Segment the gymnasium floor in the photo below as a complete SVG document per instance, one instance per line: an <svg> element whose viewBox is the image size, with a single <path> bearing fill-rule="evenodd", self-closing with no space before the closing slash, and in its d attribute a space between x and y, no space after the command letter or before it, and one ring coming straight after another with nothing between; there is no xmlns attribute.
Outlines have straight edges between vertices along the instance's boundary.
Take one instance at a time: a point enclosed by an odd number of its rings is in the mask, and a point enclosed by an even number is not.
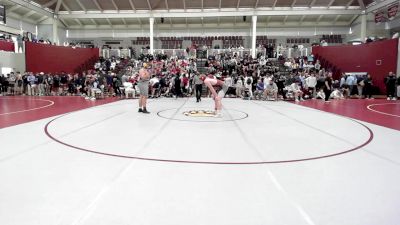
<svg viewBox="0 0 400 225"><path fill-rule="evenodd" d="M148 115L137 113L137 100L101 100L93 102L77 97L0 97L0 225L7 225L269 225L396 225L400 223L400 103L386 100L356 100L336 101L326 104L320 101L307 101L302 103L249 101L234 99L223 99L224 115L220 118L208 117L202 118L185 116L183 112L212 108L212 101L208 98L197 104L194 98L150 100L148 108L152 113Z"/></svg>

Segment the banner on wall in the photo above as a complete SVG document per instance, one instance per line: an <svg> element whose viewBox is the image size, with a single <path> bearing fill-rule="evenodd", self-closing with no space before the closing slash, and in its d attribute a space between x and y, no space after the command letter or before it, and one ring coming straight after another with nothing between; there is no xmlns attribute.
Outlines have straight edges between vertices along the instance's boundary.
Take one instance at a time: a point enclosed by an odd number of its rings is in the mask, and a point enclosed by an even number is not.
<svg viewBox="0 0 400 225"><path fill-rule="evenodd" d="M375 23L379 24L380 23L385 22L386 18L385 17L385 13L382 11L380 12L375 13Z"/></svg>
<svg viewBox="0 0 400 225"><path fill-rule="evenodd" d="M387 15L389 20L390 20L394 19L397 14L399 8L399 4L397 3L388 7Z"/></svg>

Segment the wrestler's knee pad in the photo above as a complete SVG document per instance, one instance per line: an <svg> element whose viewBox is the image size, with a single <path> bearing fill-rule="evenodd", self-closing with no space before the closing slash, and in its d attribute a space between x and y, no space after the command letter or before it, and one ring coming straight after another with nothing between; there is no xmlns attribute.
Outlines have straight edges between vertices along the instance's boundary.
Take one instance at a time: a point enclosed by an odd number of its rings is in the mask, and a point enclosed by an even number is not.
<svg viewBox="0 0 400 225"><path fill-rule="evenodd" d="M225 92L224 94L223 90L220 90L218 93L218 94L217 98L221 99L222 98L225 96Z"/></svg>
<svg viewBox="0 0 400 225"><path fill-rule="evenodd" d="M225 83L222 85L222 89L224 92L225 94L228 90L229 88Z"/></svg>

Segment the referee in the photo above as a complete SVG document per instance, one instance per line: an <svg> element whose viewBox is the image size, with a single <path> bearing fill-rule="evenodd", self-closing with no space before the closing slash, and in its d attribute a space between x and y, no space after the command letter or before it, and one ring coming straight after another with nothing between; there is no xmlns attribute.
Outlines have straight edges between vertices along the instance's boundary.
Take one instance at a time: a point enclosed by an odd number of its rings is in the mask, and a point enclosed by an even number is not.
<svg viewBox="0 0 400 225"><path fill-rule="evenodd" d="M202 87L203 82L200 78L200 76L198 72L197 71L193 79L193 82L195 86L195 90L196 96L197 101L195 102L199 102L201 101Z"/></svg>

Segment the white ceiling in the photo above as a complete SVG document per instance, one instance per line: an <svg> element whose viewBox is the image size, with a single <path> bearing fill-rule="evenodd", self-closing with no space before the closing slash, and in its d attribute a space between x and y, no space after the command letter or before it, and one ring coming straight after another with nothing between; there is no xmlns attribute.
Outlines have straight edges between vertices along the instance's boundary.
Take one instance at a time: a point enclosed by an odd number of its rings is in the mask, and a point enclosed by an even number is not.
<svg viewBox="0 0 400 225"><path fill-rule="evenodd" d="M233 27L246 27L251 25L251 16L241 17L241 10L256 10L260 12L267 10L271 11L284 9L283 14L275 15L264 15L258 16L257 26L264 27L270 26L274 27L301 26L343 26L351 24L359 14L353 15L346 12L355 9L360 11L381 2L375 2L371 0L32 0L0 0L0 4L4 4L10 17L35 23L39 23L53 14L60 14L60 19L65 26L72 29L87 28L106 28L141 27L149 25L148 18L131 18L134 14L141 12L148 15L153 12L162 12L165 16L163 24L160 17L155 19L156 26L163 27ZM177 11L189 12L198 10L196 15L187 14L183 17L177 17L167 18L169 13ZM218 12L222 12L228 9L236 16L218 16ZM201 17L197 15L213 10L217 13L213 16ZM318 9L319 15L307 15L308 10ZM338 9L336 14L325 14L324 12L333 9ZM302 15L290 13L302 8ZM110 18L106 12L111 12L118 15ZM96 12L97 17L93 16Z"/></svg>

